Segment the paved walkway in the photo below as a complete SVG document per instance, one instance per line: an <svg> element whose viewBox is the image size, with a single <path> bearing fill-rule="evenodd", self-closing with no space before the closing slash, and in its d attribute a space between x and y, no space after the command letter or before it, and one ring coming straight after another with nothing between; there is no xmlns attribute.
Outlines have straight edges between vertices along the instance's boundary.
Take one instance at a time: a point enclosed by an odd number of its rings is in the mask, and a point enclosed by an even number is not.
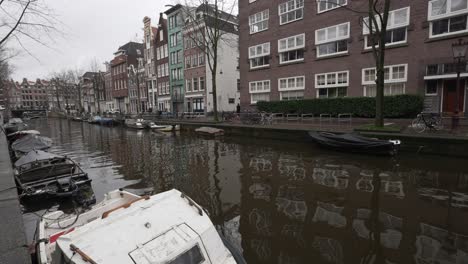
<svg viewBox="0 0 468 264"><path fill-rule="evenodd" d="M0 130L0 220L0 264L27 264L32 262L26 246L26 238L24 230L24 225L14 178L5 135Z"/></svg>

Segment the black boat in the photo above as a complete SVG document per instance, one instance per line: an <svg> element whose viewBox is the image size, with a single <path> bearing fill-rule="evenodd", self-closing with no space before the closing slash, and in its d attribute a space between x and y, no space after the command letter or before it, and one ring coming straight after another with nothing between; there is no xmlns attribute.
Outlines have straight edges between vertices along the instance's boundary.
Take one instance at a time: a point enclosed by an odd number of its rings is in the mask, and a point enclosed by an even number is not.
<svg viewBox="0 0 468 264"><path fill-rule="evenodd" d="M318 144L322 147L328 148L340 151L369 154L374 155L390 155L392 156L397 154L400 143L400 140L382 140L371 138L365 137L354 133L338 134L327 132L320 132L310 131L309 136Z"/></svg>
<svg viewBox="0 0 468 264"><path fill-rule="evenodd" d="M38 150L33 150L28 153L15 162L14 167L14 175L21 197L32 197L42 195L56 196L61 197L74 195L79 190L80 186L91 182L87 174L74 162L66 156L61 156Z"/></svg>
<svg viewBox="0 0 468 264"><path fill-rule="evenodd" d="M5 134L9 134L23 130L24 130L27 128L27 124L26 124L19 118L13 118L9 120L7 124L4 125Z"/></svg>

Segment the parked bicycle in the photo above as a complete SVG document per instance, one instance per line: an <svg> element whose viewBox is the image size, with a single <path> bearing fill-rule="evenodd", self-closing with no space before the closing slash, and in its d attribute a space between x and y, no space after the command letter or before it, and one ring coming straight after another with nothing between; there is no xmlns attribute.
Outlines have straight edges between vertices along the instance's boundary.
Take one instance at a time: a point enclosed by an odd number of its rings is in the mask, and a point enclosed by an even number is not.
<svg viewBox="0 0 468 264"><path fill-rule="evenodd" d="M273 122L273 115L269 113L263 112L259 112L261 113L244 113L240 114L240 120L243 124L252 125L271 125Z"/></svg>
<svg viewBox="0 0 468 264"><path fill-rule="evenodd" d="M429 130L441 130L443 127L441 115L437 113L427 113L421 112L412 122L412 128L415 132L420 133L424 132L425 130L429 128Z"/></svg>

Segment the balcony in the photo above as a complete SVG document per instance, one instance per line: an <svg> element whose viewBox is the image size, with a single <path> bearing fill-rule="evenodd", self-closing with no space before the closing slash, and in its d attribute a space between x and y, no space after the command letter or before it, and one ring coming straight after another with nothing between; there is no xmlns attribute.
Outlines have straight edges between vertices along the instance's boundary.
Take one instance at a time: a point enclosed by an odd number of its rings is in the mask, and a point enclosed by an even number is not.
<svg viewBox="0 0 468 264"><path fill-rule="evenodd" d="M443 75L456 74L457 72L457 63L443 63L439 64L433 64L427 65L426 70L426 76L432 76ZM461 68L461 73L468 73L468 63L465 62L463 66Z"/></svg>

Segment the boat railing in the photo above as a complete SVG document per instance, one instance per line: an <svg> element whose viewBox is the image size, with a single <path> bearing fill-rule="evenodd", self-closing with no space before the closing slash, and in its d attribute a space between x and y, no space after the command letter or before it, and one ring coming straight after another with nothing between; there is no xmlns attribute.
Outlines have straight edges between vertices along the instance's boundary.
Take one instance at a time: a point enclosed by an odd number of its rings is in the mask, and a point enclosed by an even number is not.
<svg viewBox="0 0 468 264"><path fill-rule="evenodd" d="M203 209L187 195L185 193L181 192L181 198L184 198L188 200L190 206L194 206L197 209L200 216L203 216Z"/></svg>
<svg viewBox="0 0 468 264"><path fill-rule="evenodd" d="M143 200L149 200L150 198L150 196L146 195L147 196L143 196L140 198L136 199L132 201L117 207L104 212L101 217L103 219L107 218L111 213L117 210L122 208L126 208L130 207L133 203Z"/></svg>

